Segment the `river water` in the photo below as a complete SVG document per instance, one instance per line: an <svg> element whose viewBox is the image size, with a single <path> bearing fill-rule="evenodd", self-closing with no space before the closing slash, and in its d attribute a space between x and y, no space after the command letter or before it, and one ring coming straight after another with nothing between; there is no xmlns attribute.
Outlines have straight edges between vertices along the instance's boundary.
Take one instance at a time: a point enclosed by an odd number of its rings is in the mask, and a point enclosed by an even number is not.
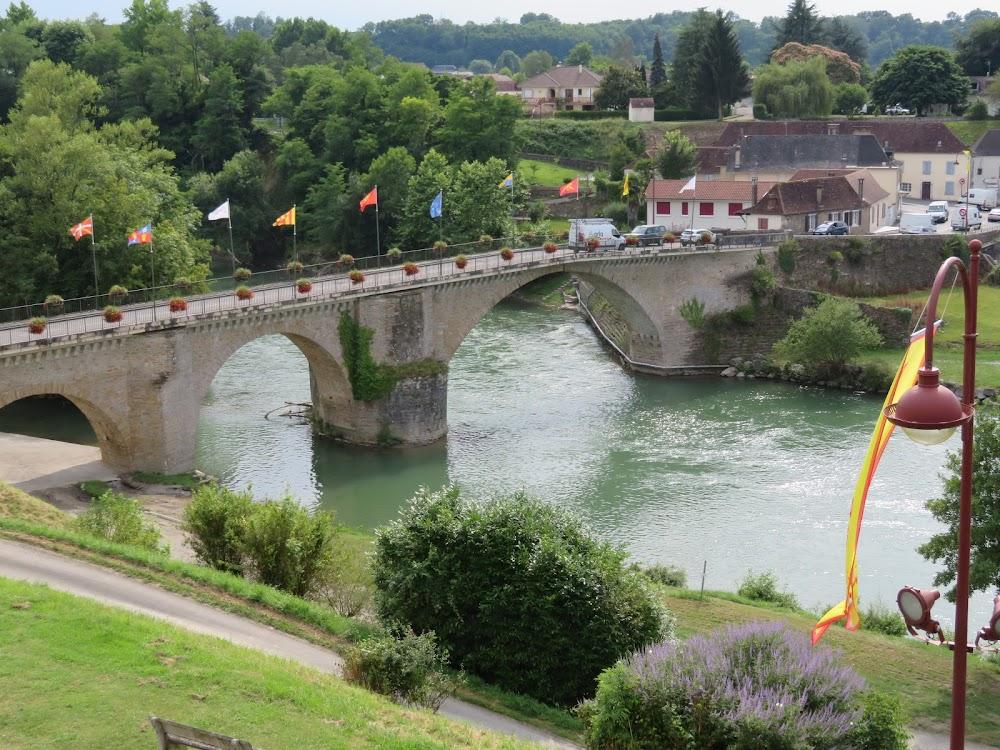
<svg viewBox="0 0 1000 750"><path fill-rule="evenodd" d="M700 585L703 565L707 563L706 588L734 590L748 571L772 570L805 607L829 606L843 598L846 524L853 489L882 398L772 382L713 378L667 379L624 372L578 315L506 301L475 326L450 365L448 405L449 435L444 442L420 449L362 450L315 438L302 420L279 416L287 404L310 400L306 358L284 337L266 337L247 344L219 372L204 403L198 433L197 466L235 488L251 485L257 497L276 496L287 490L308 503L331 510L346 524L371 529L392 519L420 485L436 488L453 481L474 498L521 491L582 515L600 536L626 547L638 562L682 565L693 588ZM939 493L946 452L960 450L957 436L944 446L924 449L897 433L890 442L870 492L862 532L859 559L861 604L879 601L894 608L896 592L905 584L929 588L936 569L914 549L941 528L924 508L924 500ZM971 632L987 621L989 597L978 595L973 599ZM934 614L950 625L952 608L942 600ZM18 431L7 422L0 429Z"/></svg>

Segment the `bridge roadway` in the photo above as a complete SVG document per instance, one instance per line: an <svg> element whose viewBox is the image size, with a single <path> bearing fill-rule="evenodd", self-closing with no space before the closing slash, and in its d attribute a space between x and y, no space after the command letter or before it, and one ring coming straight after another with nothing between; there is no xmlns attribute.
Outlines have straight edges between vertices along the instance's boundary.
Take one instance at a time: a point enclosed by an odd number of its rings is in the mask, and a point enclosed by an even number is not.
<svg viewBox="0 0 1000 750"><path fill-rule="evenodd" d="M365 280L357 285L349 279L346 272L310 279L313 285L309 293L298 293L295 280L252 287L253 297L249 300L239 300L232 291L185 296L188 310L171 313L168 300L122 306L123 319L117 322L105 321L101 310L55 316L48 319L45 330L40 334L29 333L26 320L0 324L0 349L27 345L43 346L58 341L67 341L93 333L116 334L141 334L174 326L188 319L202 319L231 311L269 308L277 304L304 302L395 292L404 289L537 267L543 264L562 264L568 261L602 261L652 255L706 253L716 253L749 247L770 247L758 237L745 244L730 241L722 247L713 246L682 248L677 244L654 247L628 248L622 251L575 252L563 245L553 254L539 248L517 249L511 262L503 260L498 252L470 254L465 269L458 269L452 257L418 263L419 271L416 275L406 275L401 265L364 271Z"/></svg>

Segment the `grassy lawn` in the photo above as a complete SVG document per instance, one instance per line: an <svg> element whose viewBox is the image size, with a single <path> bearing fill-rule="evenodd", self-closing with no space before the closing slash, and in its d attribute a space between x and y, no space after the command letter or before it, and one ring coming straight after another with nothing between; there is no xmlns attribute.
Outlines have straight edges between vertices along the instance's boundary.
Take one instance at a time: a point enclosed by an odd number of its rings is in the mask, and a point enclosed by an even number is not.
<svg viewBox="0 0 1000 750"><path fill-rule="evenodd" d="M971 147L988 129L1000 127L1000 123L988 120L980 121L973 121L964 120L960 121L950 121L945 124L967 147Z"/></svg>
<svg viewBox="0 0 1000 750"><path fill-rule="evenodd" d="M1000 387L1000 288L980 285L979 292L977 325L979 334L977 345L977 387ZM962 336L965 322L964 301L960 286L950 297L947 290L941 295L937 313L945 322L936 335L934 345L934 363L941 371L944 380L960 383L962 378ZM928 295L927 290L904 295L858 299L874 305L903 306L915 306L918 310L923 308ZM861 361L883 361L893 372L898 366L903 354L903 349L887 350L868 353Z"/></svg>
<svg viewBox="0 0 1000 750"><path fill-rule="evenodd" d="M527 748L533 745L432 716L431 712L404 708L333 677L217 639L196 635L151 618L121 611L32 584L0 579L0 681L5 699L0 703L0 745L7 750L54 748L93 748L129 750L156 747L156 739L146 719L152 714L246 739L269 750L306 750L314 748L380 748L400 750L440 748Z"/></svg>
<svg viewBox="0 0 1000 750"><path fill-rule="evenodd" d="M518 169L531 184L553 187L562 186L566 181L578 177L582 170L572 169L548 162L523 159L519 161Z"/></svg>
<svg viewBox="0 0 1000 750"><path fill-rule="evenodd" d="M836 626L829 629L821 642L842 651L843 659L876 688L899 696L914 728L947 733L950 717L952 652L944 648L930 646L908 639L892 637L865 631L862 620L862 630L850 633ZM818 616L782 611L775 611L734 601L735 597L717 598L709 593L702 602L693 591L667 590L667 606L677 616L679 634L683 637L724 627L729 623L756 620L786 620L791 628L809 633L818 620ZM968 662L967 731L969 740L995 744L1000 733L1000 662L989 663L971 654Z"/></svg>
<svg viewBox="0 0 1000 750"><path fill-rule="evenodd" d="M0 519L18 519L59 529L65 528L72 519L69 515L57 509L51 505L6 484L0 483Z"/></svg>

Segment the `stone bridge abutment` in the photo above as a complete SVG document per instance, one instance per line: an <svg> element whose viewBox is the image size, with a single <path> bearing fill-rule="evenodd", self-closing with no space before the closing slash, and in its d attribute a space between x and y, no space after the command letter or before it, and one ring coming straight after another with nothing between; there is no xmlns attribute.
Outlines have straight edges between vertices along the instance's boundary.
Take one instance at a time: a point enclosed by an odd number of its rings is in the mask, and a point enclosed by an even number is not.
<svg viewBox="0 0 1000 750"><path fill-rule="evenodd" d="M424 444L442 438L447 432L447 364L472 328L501 300L529 282L556 272L573 273L601 291L628 321L630 358L663 368L691 366L692 332L678 310L687 299L699 298L708 314L733 308L748 301L747 292L735 282L753 267L756 250L606 257L583 256L421 284L402 290L366 293L349 297L299 300L205 314L131 330L121 329L0 349L0 407L29 396L61 394L77 406L94 427L104 460L121 469L174 473L193 469L200 408L215 376L227 360L244 345L261 336L279 334L289 338L308 360L315 423L320 431L346 441L361 444ZM345 359L339 327L345 314L363 344ZM375 375L392 378L388 389L373 397L362 381Z"/></svg>

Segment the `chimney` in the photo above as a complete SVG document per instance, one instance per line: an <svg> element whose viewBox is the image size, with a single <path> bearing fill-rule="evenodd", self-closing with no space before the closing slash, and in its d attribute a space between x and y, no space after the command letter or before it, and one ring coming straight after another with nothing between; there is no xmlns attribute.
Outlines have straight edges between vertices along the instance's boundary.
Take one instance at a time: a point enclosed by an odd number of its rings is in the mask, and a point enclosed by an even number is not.
<svg viewBox="0 0 1000 750"><path fill-rule="evenodd" d="M864 178L858 178L858 189L859 197L863 206L864 196Z"/></svg>
<svg viewBox="0 0 1000 750"><path fill-rule="evenodd" d="M734 169L740 169L741 165L741 146L737 144L734 148Z"/></svg>
<svg viewBox="0 0 1000 750"><path fill-rule="evenodd" d="M821 206L823 197L823 187L816 187L816 200L817 206Z"/></svg>
<svg viewBox="0 0 1000 750"><path fill-rule="evenodd" d="M751 206L757 205L758 200L758 177L754 175L751 179Z"/></svg>
<svg viewBox="0 0 1000 750"><path fill-rule="evenodd" d="M582 74L583 70L583 66L581 63L578 68L578 72Z"/></svg>

